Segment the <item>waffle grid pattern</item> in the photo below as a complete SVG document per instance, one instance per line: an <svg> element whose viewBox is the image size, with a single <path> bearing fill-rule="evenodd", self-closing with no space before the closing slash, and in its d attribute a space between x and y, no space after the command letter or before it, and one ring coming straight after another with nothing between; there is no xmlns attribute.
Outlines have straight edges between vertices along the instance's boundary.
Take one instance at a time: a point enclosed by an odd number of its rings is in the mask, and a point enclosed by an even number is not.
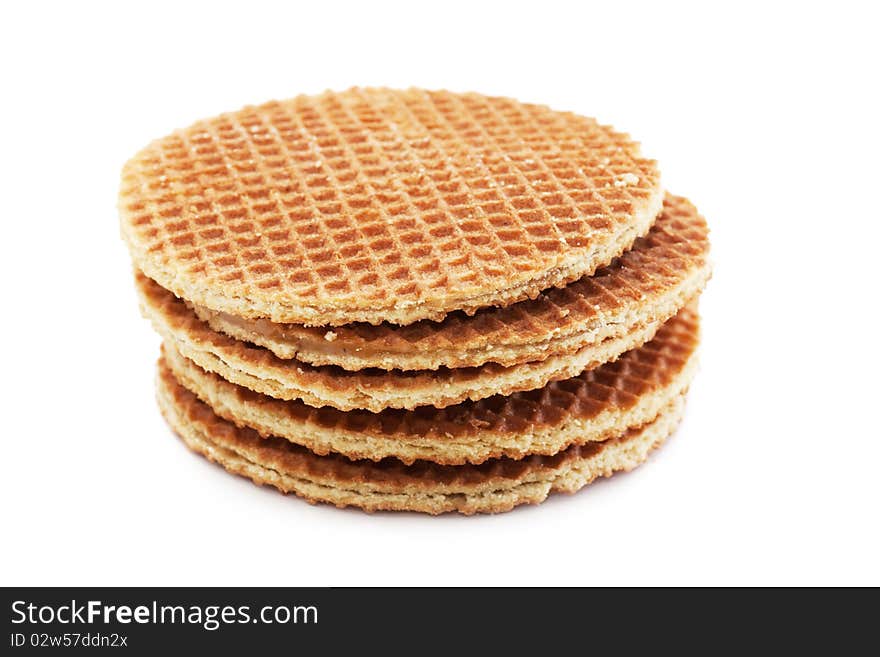
<svg viewBox="0 0 880 657"><path fill-rule="evenodd" d="M454 310L450 302L505 290L520 282L538 279L596 249L607 246L633 223L633 215L648 207L660 188L655 163L639 157L635 143L590 119L505 99L437 92L355 89L345 92L269 103L198 123L150 145L124 167L120 203L124 230L139 266L179 294L219 310L238 309L241 316L267 316L278 321L320 323L320 313L345 307L365 310L412 306L411 313Z"/></svg>

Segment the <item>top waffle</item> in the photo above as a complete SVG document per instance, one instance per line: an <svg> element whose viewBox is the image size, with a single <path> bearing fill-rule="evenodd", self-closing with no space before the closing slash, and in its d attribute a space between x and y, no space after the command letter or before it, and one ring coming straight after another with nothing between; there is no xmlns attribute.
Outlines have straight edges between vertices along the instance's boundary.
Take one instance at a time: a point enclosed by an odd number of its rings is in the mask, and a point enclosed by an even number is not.
<svg viewBox="0 0 880 657"><path fill-rule="evenodd" d="M177 295L211 309L243 317L314 326L361 322L407 324L423 319L440 319L455 309L470 314L487 305L505 306L592 273L628 248L649 227L660 210L663 198L656 163L641 157L636 143L591 119L502 98L416 90L354 89L256 106L200 122L151 144L125 165L120 195L121 229L139 269Z"/></svg>

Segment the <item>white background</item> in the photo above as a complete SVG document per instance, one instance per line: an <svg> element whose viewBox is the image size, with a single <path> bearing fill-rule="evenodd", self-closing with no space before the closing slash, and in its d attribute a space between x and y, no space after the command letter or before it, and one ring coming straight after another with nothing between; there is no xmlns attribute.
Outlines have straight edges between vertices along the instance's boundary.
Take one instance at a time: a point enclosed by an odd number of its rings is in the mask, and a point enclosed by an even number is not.
<svg viewBox="0 0 880 657"><path fill-rule="evenodd" d="M2 234L2 441L0 583L7 585L716 584L880 584L880 569L877 292L878 222L878 22L866 3L732 5L644 3L402 3L259 3L4 3L0 13ZM540 505L493 517L427 517L342 511L260 489L189 453L164 424L153 401L153 371L160 340L138 313L127 252L118 234L115 204L119 169L127 158L153 138L200 118L251 103L355 84L437 87L507 95L592 115L632 133L661 164L668 189L691 197L711 222L715 273L703 300L705 344L685 422L671 442L642 469Z"/></svg>

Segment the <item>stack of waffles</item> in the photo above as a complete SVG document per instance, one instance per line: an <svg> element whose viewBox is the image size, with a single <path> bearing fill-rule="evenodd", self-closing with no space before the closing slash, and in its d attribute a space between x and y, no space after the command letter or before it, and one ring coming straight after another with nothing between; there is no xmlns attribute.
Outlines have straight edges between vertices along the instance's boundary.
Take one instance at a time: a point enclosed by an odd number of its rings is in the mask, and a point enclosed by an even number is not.
<svg viewBox="0 0 880 657"><path fill-rule="evenodd" d="M697 298L709 278L707 226L690 201L663 192L657 167L629 137L586 117L502 98L417 90L354 89L250 107L197 123L149 145L124 166L120 198L121 231L131 253L142 310L164 339L157 377L159 406L173 429L190 448L240 475L314 501L374 510L497 512L544 500L552 491L574 492L599 477L634 468L671 434L682 415L685 394L693 376L698 335Z"/></svg>

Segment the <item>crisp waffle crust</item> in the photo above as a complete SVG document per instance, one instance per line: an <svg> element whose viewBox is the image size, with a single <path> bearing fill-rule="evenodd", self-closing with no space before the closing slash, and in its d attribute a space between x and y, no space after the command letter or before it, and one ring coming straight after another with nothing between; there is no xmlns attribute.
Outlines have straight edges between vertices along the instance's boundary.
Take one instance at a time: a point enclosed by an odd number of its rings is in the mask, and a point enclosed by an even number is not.
<svg viewBox="0 0 880 657"><path fill-rule="evenodd" d="M497 459L478 465L446 466L423 461L408 466L392 458L379 462L350 460L338 455L320 456L280 438L263 438L255 431L238 427L220 417L178 382L160 360L157 382L160 409L170 424L189 448L220 464L229 471L249 478L257 484L268 484L286 493L293 493L311 502L331 503L339 507L354 506L371 512L380 510L413 511L434 514L457 512L465 514L503 512L522 504L539 504L553 491L573 493L598 478L634 468L671 434L681 417L684 398L679 396L660 412L653 422L627 431L618 437L571 447L553 456L530 456L521 460Z"/></svg>
<svg viewBox="0 0 880 657"><path fill-rule="evenodd" d="M239 426L252 428L262 435L283 437L318 454L339 453L353 459L380 460L391 456L409 465L419 459L447 465L478 464L492 458L522 458L532 454L552 455L574 444L605 441L637 426L652 422L667 405L687 390L696 368L696 349L698 341L698 317L689 307L667 322L651 341L611 362L567 380L549 383L542 389L464 403L441 410L430 406L411 411L389 409L378 413L359 410L344 412L329 408L316 409L301 402L276 400L231 383L199 367L167 344L163 346L164 364L181 384L209 406L219 416Z"/></svg>
<svg viewBox="0 0 880 657"><path fill-rule="evenodd" d="M660 210L663 197L655 162L642 158L634 141L589 118L502 98L417 90L356 89L263 104L200 122L151 144L124 166L119 202L122 232L138 268L178 296L209 309L243 317L314 326L359 322L408 324L423 319L439 320L457 309L469 315L482 307L508 305L590 274L620 254L648 230Z"/></svg>
<svg viewBox="0 0 880 657"><path fill-rule="evenodd" d="M215 373L229 381L274 398L289 400L298 399L314 407L328 406L341 410L364 409L377 412L387 408L411 409L428 405L442 408L467 400L474 401L496 395L540 388L550 381L566 379L609 361L651 339L663 323L657 320L635 327L629 332L573 352L508 367L490 363L479 367L408 371L389 371L373 369L350 371L334 366L312 366L295 360L280 359L268 350L230 337L212 330L181 300L142 274L137 274L136 281L142 310L169 345L204 369Z"/></svg>

